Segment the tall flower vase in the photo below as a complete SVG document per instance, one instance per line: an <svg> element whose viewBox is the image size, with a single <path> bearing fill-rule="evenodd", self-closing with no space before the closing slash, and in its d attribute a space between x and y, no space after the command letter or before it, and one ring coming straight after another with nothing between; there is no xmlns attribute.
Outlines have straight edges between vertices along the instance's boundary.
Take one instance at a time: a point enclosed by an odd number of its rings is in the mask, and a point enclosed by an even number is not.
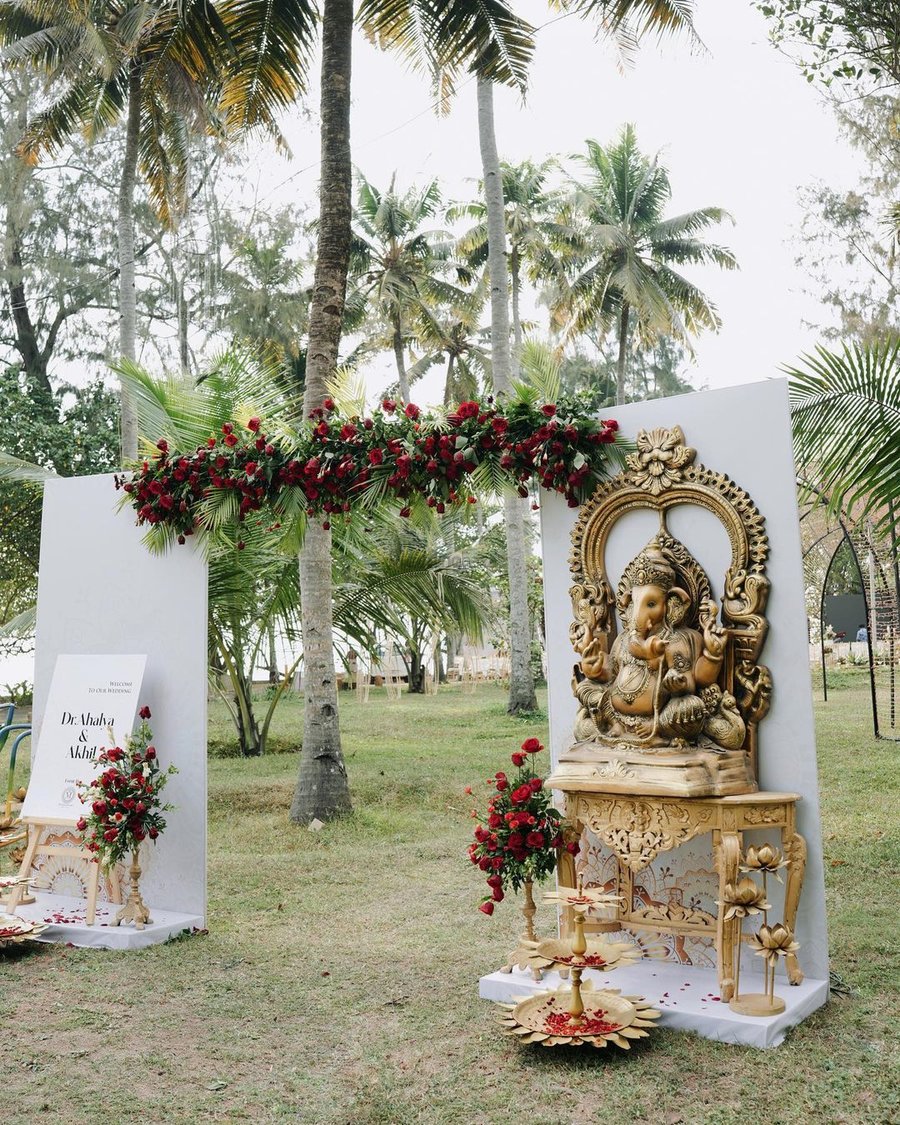
<svg viewBox="0 0 900 1125"><path fill-rule="evenodd" d="M127 901L117 914L112 924L118 926L123 923L133 923L136 930L142 930L146 924L152 924L149 910L142 900L139 887L141 868L139 860L139 849L135 848L132 852L132 859L129 869L130 888Z"/></svg>
<svg viewBox="0 0 900 1125"><path fill-rule="evenodd" d="M500 971L511 972L514 967L531 969L533 978L539 982L542 978L542 971L528 963L535 950L537 939L533 921L537 909L533 896L533 880L527 880L523 883L524 897L524 903L521 910L525 925L517 947L508 957L506 963Z"/></svg>

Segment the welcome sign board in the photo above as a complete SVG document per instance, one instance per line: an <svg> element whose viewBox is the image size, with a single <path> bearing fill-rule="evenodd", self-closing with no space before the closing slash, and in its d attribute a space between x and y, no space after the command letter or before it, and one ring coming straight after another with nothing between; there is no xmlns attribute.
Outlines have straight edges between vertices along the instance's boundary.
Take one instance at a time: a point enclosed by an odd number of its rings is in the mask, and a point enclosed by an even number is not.
<svg viewBox="0 0 900 1125"><path fill-rule="evenodd" d="M28 788L21 819L44 823L75 822L82 813L76 785L91 780L97 771L97 756L101 750L123 742L132 731L147 659L145 655L58 655L45 709Z"/></svg>

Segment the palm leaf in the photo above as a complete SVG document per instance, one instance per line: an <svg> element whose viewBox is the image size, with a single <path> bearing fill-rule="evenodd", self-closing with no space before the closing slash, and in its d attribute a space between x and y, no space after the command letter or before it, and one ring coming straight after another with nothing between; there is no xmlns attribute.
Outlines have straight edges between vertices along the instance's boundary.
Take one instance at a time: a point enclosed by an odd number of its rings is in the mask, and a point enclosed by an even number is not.
<svg viewBox="0 0 900 1125"><path fill-rule="evenodd" d="M845 345L837 352L819 346L813 355L803 355L800 366L785 368L790 380L795 456L805 478L829 496L832 511L851 511L858 519L871 519L877 535L900 532L900 337L891 337L868 344Z"/></svg>

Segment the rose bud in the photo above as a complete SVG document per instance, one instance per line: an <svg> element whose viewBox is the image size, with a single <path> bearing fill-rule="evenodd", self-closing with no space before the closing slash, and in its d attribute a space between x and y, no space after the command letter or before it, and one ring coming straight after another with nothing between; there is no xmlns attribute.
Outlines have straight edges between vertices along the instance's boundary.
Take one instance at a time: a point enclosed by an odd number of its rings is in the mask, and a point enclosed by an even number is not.
<svg viewBox="0 0 900 1125"><path fill-rule="evenodd" d="M147 720L151 718L151 711L149 707L145 705L140 709L139 713L140 719Z"/></svg>
<svg viewBox="0 0 900 1125"><path fill-rule="evenodd" d="M494 910L494 902L489 900L484 902L479 906L479 910L485 914L489 916L493 914Z"/></svg>
<svg viewBox="0 0 900 1125"><path fill-rule="evenodd" d="M526 759L525 754L518 752L514 752L511 756L512 763L517 767L521 767L524 763Z"/></svg>

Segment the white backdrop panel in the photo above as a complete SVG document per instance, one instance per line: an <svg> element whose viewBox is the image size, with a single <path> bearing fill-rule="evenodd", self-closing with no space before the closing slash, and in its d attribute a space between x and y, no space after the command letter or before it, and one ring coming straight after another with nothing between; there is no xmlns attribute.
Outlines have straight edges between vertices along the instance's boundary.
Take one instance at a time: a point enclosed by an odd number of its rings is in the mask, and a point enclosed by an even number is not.
<svg viewBox="0 0 900 1125"><path fill-rule="evenodd" d="M808 649L808 636L786 379L779 379L744 386L610 408L606 413L619 421L623 435L633 441L639 429L681 425L688 445L697 450L697 461L729 476L747 491L764 517L771 548L767 571L772 586L767 611L770 628L761 659L772 670L774 689L771 711L759 727L759 779L762 790L799 792L798 828L808 842L809 856L797 925L801 965L808 976L828 979L828 960L822 847ZM570 687L575 655L567 634L571 618L569 557L570 537L577 515L560 497L542 496L541 509L551 742L554 765L572 741L577 707ZM702 509L677 508L666 518L669 530L686 544L710 575L715 599L721 601L722 580L729 555L727 537L713 516ZM610 541L608 557L609 572L615 584L623 567L651 537L659 524L651 512L634 512L623 518Z"/></svg>
<svg viewBox="0 0 900 1125"><path fill-rule="evenodd" d="M165 794L175 808L168 815L168 827L156 845L144 847L142 890L150 907L206 916L207 702L207 569L204 559L193 547L180 547L160 556L149 553L130 507L120 510L112 475L50 480L44 490L35 657L34 746L37 742L56 657L60 654L148 654L140 704L150 705L155 743L162 765L176 764L180 772L170 779Z"/></svg>

